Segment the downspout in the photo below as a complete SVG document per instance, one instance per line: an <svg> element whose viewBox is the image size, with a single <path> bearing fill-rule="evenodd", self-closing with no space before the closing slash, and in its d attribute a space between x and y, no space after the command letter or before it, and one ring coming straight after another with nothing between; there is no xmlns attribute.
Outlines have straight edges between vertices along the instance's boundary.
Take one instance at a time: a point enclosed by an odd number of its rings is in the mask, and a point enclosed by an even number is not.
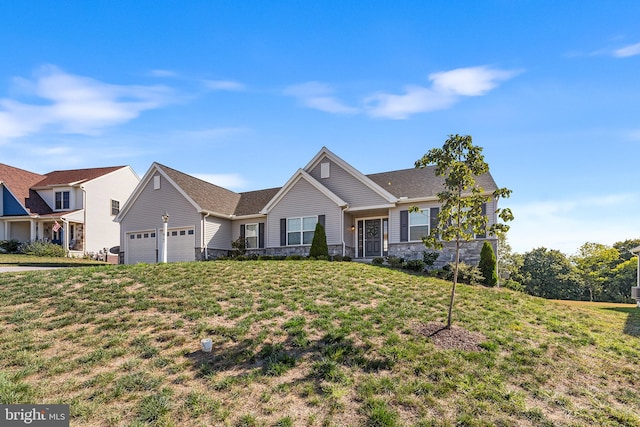
<svg viewBox="0 0 640 427"><path fill-rule="evenodd" d="M207 261L208 259L208 249L205 242L205 238L206 234L205 232L206 218L210 216L210 213L205 213L207 214L203 215L202 223L201 242L201 246L203 247L204 251L204 260Z"/></svg>
<svg viewBox="0 0 640 427"><path fill-rule="evenodd" d="M87 211L86 200L86 190L84 186L80 184L80 188L83 192L83 227L82 234L83 252L86 256L87 252L87 222L86 220L87 216L86 209ZM109 254L105 253L105 262L106 262Z"/></svg>
<svg viewBox="0 0 640 427"><path fill-rule="evenodd" d="M348 206L342 208L341 223L341 234L342 254L343 258L346 254L346 245L344 237L345 232L344 225L344 216L345 212L348 207Z"/></svg>

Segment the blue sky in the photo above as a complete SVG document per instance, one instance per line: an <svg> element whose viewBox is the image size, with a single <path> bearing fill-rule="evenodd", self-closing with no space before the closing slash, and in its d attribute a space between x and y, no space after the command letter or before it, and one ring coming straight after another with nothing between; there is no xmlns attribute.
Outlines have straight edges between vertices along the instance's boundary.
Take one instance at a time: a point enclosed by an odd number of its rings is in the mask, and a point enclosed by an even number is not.
<svg viewBox="0 0 640 427"><path fill-rule="evenodd" d="M142 176L154 160L237 191L281 186L324 145L365 174L407 168L431 148L441 146L449 134L470 134L482 148L497 184L513 189L512 197L501 202L516 214L508 239L514 250L521 253L542 246L571 254L587 240L606 244L639 236L640 191L637 183L640 135L640 1L490 1L162 1L0 1L0 162L36 172L127 164Z"/></svg>

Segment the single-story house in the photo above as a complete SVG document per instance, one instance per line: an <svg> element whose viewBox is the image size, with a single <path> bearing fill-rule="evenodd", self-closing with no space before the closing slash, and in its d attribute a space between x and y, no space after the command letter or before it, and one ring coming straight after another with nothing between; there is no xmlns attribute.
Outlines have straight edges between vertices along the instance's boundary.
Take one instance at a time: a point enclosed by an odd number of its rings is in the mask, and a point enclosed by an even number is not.
<svg viewBox="0 0 640 427"><path fill-rule="evenodd" d="M97 253L105 248L111 248L119 245L119 225L113 221L120 209L120 205L126 201L139 182L139 176L128 166L119 166L55 171L42 175L4 164L0 164L0 240L17 240L23 242L44 240L59 244L68 249L70 255L80 256Z"/></svg>
<svg viewBox="0 0 640 427"><path fill-rule="evenodd" d="M297 170L282 187L238 193L217 186L158 163L153 163L115 219L120 225L121 262L129 264L141 262L153 263L163 259L163 214L167 212L167 261L206 260L228 255L235 240L244 239L248 253L271 255L308 255L316 224L324 224L330 254L369 259L392 255L407 259L421 259L426 249L421 239L434 226L439 210L437 194L443 189L443 177L435 177L434 168L400 170L364 175L324 146L303 168ZM494 246L498 243L496 237L482 235L464 246L461 258L469 263L477 264L483 242L489 240ZM488 195L498 188L488 172L476 180ZM496 200L492 200L485 208L489 224L496 223ZM453 260L452 246L445 246L438 260L440 265ZM421 207L421 212L408 212L411 206Z"/></svg>

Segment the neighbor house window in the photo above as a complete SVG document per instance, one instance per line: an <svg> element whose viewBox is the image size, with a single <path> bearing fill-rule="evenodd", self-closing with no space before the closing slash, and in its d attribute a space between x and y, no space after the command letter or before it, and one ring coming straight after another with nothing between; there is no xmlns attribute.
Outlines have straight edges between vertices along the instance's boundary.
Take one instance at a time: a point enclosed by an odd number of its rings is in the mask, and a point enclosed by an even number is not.
<svg viewBox="0 0 640 427"><path fill-rule="evenodd" d="M60 210L69 209L70 205L70 195L69 191L61 191L59 192L55 192L55 208L56 210Z"/></svg>
<svg viewBox="0 0 640 427"><path fill-rule="evenodd" d="M248 249L254 248L258 248L258 224L257 223L253 224L245 224L245 244Z"/></svg>
<svg viewBox="0 0 640 427"><path fill-rule="evenodd" d="M308 217L288 218L287 221L287 245L310 245L312 242L315 229L318 218L317 216Z"/></svg>
<svg viewBox="0 0 640 427"><path fill-rule="evenodd" d="M414 212L409 212L409 241L420 241L424 237L429 236L429 226L430 222L429 209L427 208L420 211Z"/></svg>
<svg viewBox="0 0 640 427"><path fill-rule="evenodd" d="M120 209L120 205L119 201L115 200L111 200L111 215L114 216L118 215Z"/></svg>

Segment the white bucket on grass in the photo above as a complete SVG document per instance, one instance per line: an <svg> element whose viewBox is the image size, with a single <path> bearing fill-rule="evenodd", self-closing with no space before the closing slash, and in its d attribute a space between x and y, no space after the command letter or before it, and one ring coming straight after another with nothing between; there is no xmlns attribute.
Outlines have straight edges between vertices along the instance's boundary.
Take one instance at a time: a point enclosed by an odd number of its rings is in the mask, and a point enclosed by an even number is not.
<svg viewBox="0 0 640 427"><path fill-rule="evenodd" d="M211 338L201 339L201 347L203 352L211 352L212 350L212 340Z"/></svg>

